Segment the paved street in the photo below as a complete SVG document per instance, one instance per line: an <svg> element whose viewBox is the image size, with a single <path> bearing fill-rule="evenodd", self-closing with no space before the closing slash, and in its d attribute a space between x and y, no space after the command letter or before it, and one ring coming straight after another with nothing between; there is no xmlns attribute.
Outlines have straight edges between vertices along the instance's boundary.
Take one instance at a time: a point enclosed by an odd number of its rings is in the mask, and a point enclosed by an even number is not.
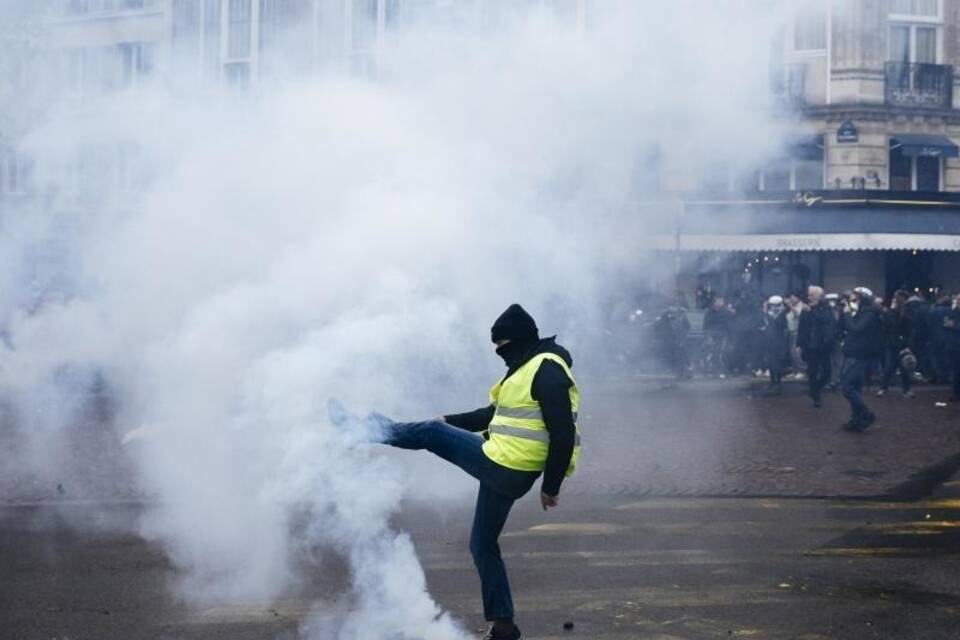
<svg viewBox="0 0 960 640"><path fill-rule="evenodd" d="M783 397L766 397L746 381L711 381L670 388L657 379L594 382L591 404L585 411L586 465L563 492L561 507L544 515L531 495L516 507L502 542L527 638L676 639L712 638L854 639L863 638L955 638L960 602L960 479L952 478L960 449L957 406L937 406L945 391L920 388L917 399L869 398L880 417L875 429L861 435L842 432L843 399L832 395L820 411L808 406L799 385L791 385ZM173 599L165 588L173 572L157 548L126 532L142 505L115 503L109 506L62 502L57 509L47 503L0 508L0 626L3 638L78 640L158 638L294 638L299 622L317 600L335 609L346 577L329 571L269 608L245 604L197 610ZM470 503L444 510L405 504L396 525L411 532L425 568L432 593L443 607L475 629L481 624L477 583L467 550Z"/></svg>

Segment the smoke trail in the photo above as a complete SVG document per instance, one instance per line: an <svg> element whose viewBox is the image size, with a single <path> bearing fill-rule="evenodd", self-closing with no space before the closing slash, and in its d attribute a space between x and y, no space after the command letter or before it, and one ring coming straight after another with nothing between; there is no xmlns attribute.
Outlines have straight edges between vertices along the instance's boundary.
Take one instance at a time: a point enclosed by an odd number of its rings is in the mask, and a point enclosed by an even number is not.
<svg viewBox="0 0 960 640"><path fill-rule="evenodd" d="M585 342L603 301L623 285L609 274L645 267L630 239L645 225L630 208L638 155L661 146L678 165L738 162L775 146L777 128L764 109L771 18L730 11L735 3L614 3L596 13L586 34L540 10L492 32L429 24L413 29L390 52L377 84L333 75L274 82L249 95L223 98L176 92L162 80L135 93L108 97L84 112L55 111L21 143L37 160L37 181L49 198L5 222L6 295L3 310L8 336L0 387L13 402L20 445L36 453L74 437L93 379L102 379L111 418L121 431L139 428L129 445L140 493L160 499L140 525L143 536L161 542L182 574L179 592L193 602L269 601L318 567L297 564L313 549L332 549L349 557L353 589L346 616L320 611L304 623L307 637L385 638L402 628L415 638L457 638L462 632L431 600L410 539L389 529L388 519L406 490L423 497L434 489L418 481L421 466L455 477L423 457L361 446L326 423L325 402L333 394L360 411L374 408L402 419L433 415L484 403L479 393L499 371L485 338L490 322L510 301L523 301L548 333L563 330L571 343ZM60 213L72 207L68 178L56 161L86 154L90 147L132 150L140 167L129 193L95 188L80 219ZM59 247L52 274L39 274L44 290L65 293L24 309L36 247ZM68 447L57 456L20 456L20 473L48 479L63 473Z"/></svg>

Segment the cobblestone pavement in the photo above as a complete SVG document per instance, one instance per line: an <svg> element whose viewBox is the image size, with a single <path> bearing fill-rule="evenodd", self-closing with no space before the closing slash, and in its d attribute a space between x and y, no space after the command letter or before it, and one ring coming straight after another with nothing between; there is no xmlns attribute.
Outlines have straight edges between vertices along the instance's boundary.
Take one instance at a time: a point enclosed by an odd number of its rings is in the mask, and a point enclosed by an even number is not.
<svg viewBox="0 0 960 640"><path fill-rule="evenodd" d="M582 422L584 449L582 469L563 491L602 495L860 497L888 495L909 496L922 493L930 471L944 463L947 476L960 461L950 457L960 453L960 405L947 403L948 389L919 387L915 398L908 399L893 391L884 397L864 396L879 418L873 428L859 435L839 428L848 416L847 404L839 393L827 393L821 410L813 408L801 383L784 384L783 396L767 396L762 383L735 379L673 384L648 378L582 382L586 395Z"/></svg>
<svg viewBox="0 0 960 640"><path fill-rule="evenodd" d="M909 497L924 493L940 471L948 475L960 462L960 405L947 403L948 391L943 388L918 387L916 398L906 399L894 392L880 398L867 394L867 400L879 416L876 424L864 434L852 434L838 428L847 416L847 405L839 393L827 393L823 409L814 409L804 394L804 383L785 384L783 396L767 396L762 382L745 379L700 379L676 385L663 378L640 377L615 380L580 380L585 393L581 422L585 448L580 470L564 488L564 494L619 496L680 496ZM46 467L62 470L69 482L17 473L16 465L0 468L0 504L85 499L117 501L140 500L132 470L117 437L95 412L81 420L66 438L57 438L31 452L18 452L17 456L36 455L61 461ZM0 449L16 446L9 429L0 429Z"/></svg>
<svg viewBox="0 0 960 640"><path fill-rule="evenodd" d="M876 427L861 435L838 429L845 414L843 399L831 394L821 410L811 408L798 384L788 385L783 396L770 397L743 380L703 381L673 387L653 378L612 381L582 380L587 393L583 422L585 453L581 470L565 484L559 508L543 513L533 493L515 506L502 541L527 639L589 638L593 640L756 638L783 640L855 640L871 638L955 640L960 601L960 475L938 487L958 466L960 411L956 405L939 406L944 390L920 388L912 401L894 395L868 399L880 417ZM137 513L150 506L113 503L97 507L62 500L60 505L0 506L0 638L31 640L294 640L299 624L316 603L331 610L350 605L342 597L349 581L343 563L328 564L280 601L271 604L233 603L198 610L175 598L168 588L175 573L159 547L134 535ZM435 505L404 504L395 526L410 533L425 567L430 590L441 606L473 628L481 623L477 580L467 552L471 499ZM86 484L91 491L109 489L113 480L104 474ZM116 450L102 445L101 461L112 461ZM96 439L110 437L87 424Z"/></svg>

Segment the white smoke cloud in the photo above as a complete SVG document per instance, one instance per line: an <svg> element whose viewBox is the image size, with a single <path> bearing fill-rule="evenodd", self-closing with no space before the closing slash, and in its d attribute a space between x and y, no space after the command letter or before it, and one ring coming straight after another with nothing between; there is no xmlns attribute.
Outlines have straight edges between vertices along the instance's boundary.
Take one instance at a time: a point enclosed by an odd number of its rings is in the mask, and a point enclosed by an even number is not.
<svg viewBox="0 0 960 640"><path fill-rule="evenodd" d="M2 298L11 347L4 349L0 388L16 402L20 437L36 451L71 437L85 392L65 388L59 373L67 366L104 376L119 432L144 426L130 445L139 493L159 499L140 524L143 536L161 542L182 575L178 590L192 602L261 602L277 598L317 566L297 565L307 549L328 548L348 557L353 588L346 615L320 610L303 623L307 638L384 639L405 628L407 637L443 640L464 634L431 600L410 538L391 530L388 520L406 491L421 498L452 493L424 480L423 466L452 480L457 499L471 484L423 455L360 445L328 424L324 404L333 395L359 411L376 409L406 420L483 405L485 387L500 370L488 344L488 326L508 303L521 301L544 330L576 344L601 315L600 304L621 285L608 274L644 265L631 237L644 227L629 207L637 154L659 143L678 162L735 164L775 146L777 129L765 109L772 16L732 10L742 3L686 2L613 3L593 14L591 27L583 34L544 11L533 11L495 33L426 25L389 51L380 83L328 76L264 85L263 90L228 98L178 94L162 82L133 94L106 99L86 115L56 114L23 143L42 162L69 157L88 143L134 143L145 169L145 193L120 208L102 202L71 225L10 222L3 244L8 293L29 288L11 255L26 261L32 247L56 241L65 246L59 275L69 293L27 313L16 294ZM66 452L18 460L21 471L43 479L62 476ZM52 169L37 176L48 193L61 193L62 176ZM30 213L58 221L63 199L53 197L48 208Z"/></svg>

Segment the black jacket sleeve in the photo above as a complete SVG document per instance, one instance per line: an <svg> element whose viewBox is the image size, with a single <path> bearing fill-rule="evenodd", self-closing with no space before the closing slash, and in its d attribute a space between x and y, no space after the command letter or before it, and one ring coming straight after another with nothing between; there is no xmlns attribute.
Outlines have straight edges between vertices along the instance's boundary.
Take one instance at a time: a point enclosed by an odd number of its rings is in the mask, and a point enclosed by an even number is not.
<svg viewBox="0 0 960 640"><path fill-rule="evenodd" d="M573 383L559 364L546 360L541 365L534 378L531 391L533 398L538 401L550 439L543 477L542 488L543 492L552 496L557 496L573 453L576 433L572 412L569 391Z"/></svg>
<svg viewBox="0 0 960 640"><path fill-rule="evenodd" d="M451 425L468 431L477 432L487 429L495 413L495 407L492 405L469 412L457 414L449 414L445 415L445 422Z"/></svg>

